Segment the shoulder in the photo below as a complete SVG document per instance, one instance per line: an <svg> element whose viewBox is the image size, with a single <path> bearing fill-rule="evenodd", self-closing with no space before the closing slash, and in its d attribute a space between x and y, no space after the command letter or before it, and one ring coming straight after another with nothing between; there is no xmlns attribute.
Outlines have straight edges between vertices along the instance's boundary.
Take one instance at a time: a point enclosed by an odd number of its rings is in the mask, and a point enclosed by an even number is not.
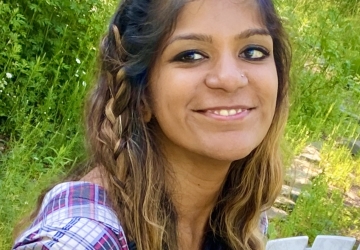
<svg viewBox="0 0 360 250"><path fill-rule="evenodd" d="M106 190L107 186L103 178L102 173L102 167L98 166L94 168L84 176L82 177L80 181L89 182L100 186L105 188Z"/></svg>
<svg viewBox="0 0 360 250"><path fill-rule="evenodd" d="M269 223L267 215L265 211L263 213L262 211L259 222L259 227L260 231L263 235L267 235L268 229L268 225Z"/></svg>
<svg viewBox="0 0 360 250"><path fill-rule="evenodd" d="M49 249L53 247L63 249L128 249L123 229L115 213L112 209L104 188L93 183L81 181L62 183L56 186L46 194L38 214L31 226L15 241L14 249Z"/></svg>

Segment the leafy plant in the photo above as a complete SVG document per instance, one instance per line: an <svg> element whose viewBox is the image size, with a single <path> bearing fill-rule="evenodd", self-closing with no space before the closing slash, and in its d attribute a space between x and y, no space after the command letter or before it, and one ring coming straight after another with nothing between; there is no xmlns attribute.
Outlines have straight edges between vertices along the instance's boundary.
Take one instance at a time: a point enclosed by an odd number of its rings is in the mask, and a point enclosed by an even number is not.
<svg viewBox="0 0 360 250"><path fill-rule="evenodd" d="M109 17L113 11L117 1L97 0L78 1L68 0L54 0L50 1L0 1L0 34L3 38L0 42L0 138L5 145L5 151L0 151L0 189L5 191L0 193L0 249L9 249L11 245L11 233L16 221L33 207L39 192L84 158L82 119L84 98L93 80L96 69L95 65L98 43L106 27L104 17Z"/></svg>

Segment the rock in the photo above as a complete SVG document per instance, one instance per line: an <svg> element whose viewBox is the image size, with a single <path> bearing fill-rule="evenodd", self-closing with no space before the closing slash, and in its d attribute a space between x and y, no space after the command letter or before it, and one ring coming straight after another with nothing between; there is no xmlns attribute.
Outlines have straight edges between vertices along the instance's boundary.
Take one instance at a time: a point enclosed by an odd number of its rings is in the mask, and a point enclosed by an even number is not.
<svg viewBox="0 0 360 250"><path fill-rule="evenodd" d="M352 140L348 141L347 145L348 147L351 151L352 155L356 155L360 154L360 141L357 141Z"/></svg>
<svg viewBox="0 0 360 250"><path fill-rule="evenodd" d="M274 205L277 208L279 208L286 211L291 211L293 210L295 206L295 202L294 201L283 196L280 196L276 198Z"/></svg>
<svg viewBox="0 0 360 250"><path fill-rule="evenodd" d="M273 219L280 219L284 218L288 216L288 213L280 209L273 207L272 207L266 212L268 217L270 220Z"/></svg>
<svg viewBox="0 0 360 250"><path fill-rule="evenodd" d="M295 158L292 164L286 171L284 180L287 185L282 185L282 190L280 196L276 200L273 208L268 212L270 213L269 217L282 218L288 215L294 208L297 200L301 193L301 187L312 185L311 180L322 172L318 165L321 160L319 150L316 146L312 145L308 145L299 156Z"/></svg>
<svg viewBox="0 0 360 250"><path fill-rule="evenodd" d="M300 158L303 158L307 160L308 161L315 163L319 163L321 160L320 155L308 153L302 153L301 155L300 153Z"/></svg>
<svg viewBox="0 0 360 250"><path fill-rule="evenodd" d="M3 153L5 150L5 141L0 138L0 153Z"/></svg>
<svg viewBox="0 0 360 250"><path fill-rule="evenodd" d="M360 124L360 116L356 114L350 112L346 110L346 109L342 104L340 107L340 111L341 111L348 116L354 119Z"/></svg>
<svg viewBox="0 0 360 250"><path fill-rule="evenodd" d="M285 178L284 177L285 184L289 185L289 186L301 189L305 186L311 185L311 181L310 179L314 177L315 173L314 174L311 167L301 166L303 167L299 166L297 167L296 165L292 164L290 168L287 170Z"/></svg>
<svg viewBox="0 0 360 250"><path fill-rule="evenodd" d="M312 146L316 148L318 152L320 151L323 145L323 142L319 141L315 141L317 142L312 142L311 145Z"/></svg>
<svg viewBox="0 0 360 250"><path fill-rule="evenodd" d="M360 155L360 141L358 140L342 138L338 143L338 144L346 147L350 150L352 155L357 156L355 155Z"/></svg>
<svg viewBox="0 0 360 250"><path fill-rule="evenodd" d="M354 185L353 185L348 192L345 193L345 204L346 204L353 207L360 208L360 186Z"/></svg>
<svg viewBox="0 0 360 250"><path fill-rule="evenodd" d="M301 189L295 187L291 187L287 185L283 185L282 188L281 195L289 198L295 202L298 198L301 192Z"/></svg>
<svg viewBox="0 0 360 250"><path fill-rule="evenodd" d="M321 170L317 167L320 160L320 153L316 147L310 145L305 148L300 156L295 158L292 165L286 171L285 177L284 179L286 184L293 187L297 188L301 188L305 186L311 185L311 179L312 179L321 173Z"/></svg>

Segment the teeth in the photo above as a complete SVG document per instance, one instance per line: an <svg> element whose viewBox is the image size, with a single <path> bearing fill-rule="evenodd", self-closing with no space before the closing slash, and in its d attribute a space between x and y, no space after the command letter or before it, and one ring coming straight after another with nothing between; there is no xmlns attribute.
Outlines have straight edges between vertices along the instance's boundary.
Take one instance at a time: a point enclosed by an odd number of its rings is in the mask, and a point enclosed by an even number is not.
<svg viewBox="0 0 360 250"><path fill-rule="evenodd" d="M235 115L244 111L241 109L236 109L238 110L232 109L229 110L216 110L212 111L214 112L214 114L222 116L230 116Z"/></svg>
<svg viewBox="0 0 360 250"><path fill-rule="evenodd" d="M229 115L234 115L238 112L234 109L231 109L229 112Z"/></svg>
<svg viewBox="0 0 360 250"><path fill-rule="evenodd" d="M220 110L220 115L223 116L229 116L229 111L227 110Z"/></svg>

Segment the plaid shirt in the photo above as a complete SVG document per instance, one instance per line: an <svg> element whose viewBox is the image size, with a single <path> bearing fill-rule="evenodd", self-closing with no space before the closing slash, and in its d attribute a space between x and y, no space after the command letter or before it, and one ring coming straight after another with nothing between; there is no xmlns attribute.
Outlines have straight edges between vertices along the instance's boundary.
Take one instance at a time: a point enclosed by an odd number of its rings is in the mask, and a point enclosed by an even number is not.
<svg viewBox="0 0 360 250"><path fill-rule="evenodd" d="M17 250L37 249L41 250L54 249L73 249L80 250L85 249L100 250L111 249L128 250L124 232L116 215L111 208L104 189L100 186L85 182L67 182L55 186L50 192L46 194L38 215L30 227L17 239L13 248Z"/></svg>
<svg viewBox="0 0 360 250"><path fill-rule="evenodd" d="M86 182L66 182L55 186L51 191L46 194L39 212L35 220L27 230L16 239L13 249L20 250L37 249L46 250L50 249L103 250L113 249L124 250L129 250L123 229L106 196L105 190L100 186ZM260 220L259 224L261 232L265 234L267 231L268 221L265 213L263 213Z"/></svg>

